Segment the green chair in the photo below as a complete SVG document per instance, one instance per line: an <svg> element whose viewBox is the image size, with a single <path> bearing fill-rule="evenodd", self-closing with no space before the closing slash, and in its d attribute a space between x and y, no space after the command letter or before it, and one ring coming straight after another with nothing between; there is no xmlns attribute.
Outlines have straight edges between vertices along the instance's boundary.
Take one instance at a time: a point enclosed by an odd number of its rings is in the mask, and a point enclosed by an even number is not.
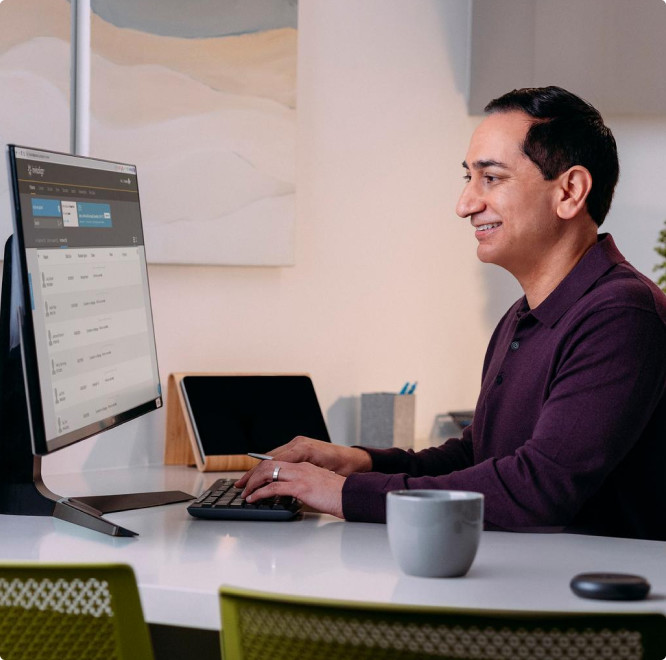
<svg viewBox="0 0 666 660"><path fill-rule="evenodd" d="M134 573L129 566L103 564L54 564L33 562L17 563L0 562L0 659L10 660L153 660L153 655L148 628L144 620Z"/></svg>
<svg viewBox="0 0 666 660"><path fill-rule="evenodd" d="M222 622L222 641L225 660L396 660L469 659L484 660L511 659L592 659L661 660L666 654L666 617L658 613L542 613L507 611L489 611L332 601L254 592L223 586L220 590Z"/></svg>

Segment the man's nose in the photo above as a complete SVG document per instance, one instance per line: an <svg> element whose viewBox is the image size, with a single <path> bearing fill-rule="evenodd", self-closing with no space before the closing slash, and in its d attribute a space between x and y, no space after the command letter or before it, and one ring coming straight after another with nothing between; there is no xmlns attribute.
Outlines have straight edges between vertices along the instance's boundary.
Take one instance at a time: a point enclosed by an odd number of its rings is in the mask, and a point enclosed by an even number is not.
<svg viewBox="0 0 666 660"><path fill-rule="evenodd" d="M456 212L459 217L465 218L481 211L485 205L476 185L473 181L468 182L460 196L460 197L456 206Z"/></svg>

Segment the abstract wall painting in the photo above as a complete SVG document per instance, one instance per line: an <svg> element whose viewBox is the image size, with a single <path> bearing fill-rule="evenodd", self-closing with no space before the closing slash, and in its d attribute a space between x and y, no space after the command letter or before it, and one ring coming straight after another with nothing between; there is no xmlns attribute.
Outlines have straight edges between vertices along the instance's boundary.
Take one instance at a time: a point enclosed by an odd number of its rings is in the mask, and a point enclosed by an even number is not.
<svg viewBox="0 0 666 660"><path fill-rule="evenodd" d="M91 60L90 156L137 164L148 258L151 263L279 266L294 264L296 109L297 0L189 0L186 4L177 0L92 0ZM69 151L70 4L65 0L5 0L0 6L0 141L63 151ZM7 178L3 171L0 178L0 239L10 234Z"/></svg>

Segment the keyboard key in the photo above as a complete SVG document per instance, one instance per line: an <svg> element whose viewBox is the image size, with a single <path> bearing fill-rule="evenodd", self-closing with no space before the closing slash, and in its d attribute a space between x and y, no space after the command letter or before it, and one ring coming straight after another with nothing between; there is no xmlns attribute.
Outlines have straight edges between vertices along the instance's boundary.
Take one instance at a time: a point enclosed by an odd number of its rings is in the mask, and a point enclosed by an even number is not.
<svg viewBox="0 0 666 660"><path fill-rule="evenodd" d="M195 503L199 503L203 501L207 498L211 491L209 490L207 491L205 491L200 497L195 500Z"/></svg>

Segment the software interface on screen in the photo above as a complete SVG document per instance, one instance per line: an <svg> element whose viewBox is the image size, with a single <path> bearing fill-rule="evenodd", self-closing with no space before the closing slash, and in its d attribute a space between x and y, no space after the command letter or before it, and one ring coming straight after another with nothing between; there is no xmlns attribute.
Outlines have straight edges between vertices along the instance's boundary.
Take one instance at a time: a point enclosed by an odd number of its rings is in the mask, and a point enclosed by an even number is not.
<svg viewBox="0 0 666 660"><path fill-rule="evenodd" d="M118 422L118 415L148 404L152 408L161 407L161 395L149 294L136 171L134 166L16 147L15 151L21 222L24 241L46 440L49 451L73 442Z"/></svg>

